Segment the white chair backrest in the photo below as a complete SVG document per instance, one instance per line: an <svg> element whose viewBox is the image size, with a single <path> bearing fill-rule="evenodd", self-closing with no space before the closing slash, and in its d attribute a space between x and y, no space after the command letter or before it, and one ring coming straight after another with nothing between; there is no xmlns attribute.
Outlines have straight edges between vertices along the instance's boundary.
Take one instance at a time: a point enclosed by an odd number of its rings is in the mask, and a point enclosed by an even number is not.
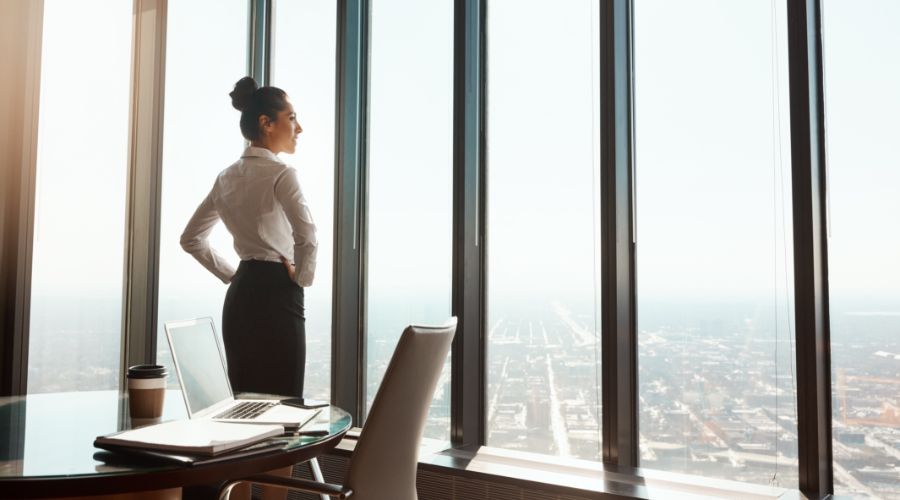
<svg viewBox="0 0 900 500"><path fill-rule="evenodd" d="M354 489L353 500L417 500L416 477L418 450L435 388L449 351L456 327L455 316L443 327L409 326L404 330L388 366L352 456L344 485Z"/></svg>

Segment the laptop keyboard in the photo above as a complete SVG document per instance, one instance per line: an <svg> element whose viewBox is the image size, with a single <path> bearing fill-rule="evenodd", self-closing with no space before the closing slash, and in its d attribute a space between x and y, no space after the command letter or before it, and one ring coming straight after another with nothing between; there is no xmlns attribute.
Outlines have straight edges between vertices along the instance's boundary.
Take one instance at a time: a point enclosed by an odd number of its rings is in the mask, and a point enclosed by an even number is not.
<svg viewBox="0 0 900 500"><path fill-rule="evenodd" d="M216 419L253 419L278 403L273 402L245 402L236 405L213 417Z"/></svg>

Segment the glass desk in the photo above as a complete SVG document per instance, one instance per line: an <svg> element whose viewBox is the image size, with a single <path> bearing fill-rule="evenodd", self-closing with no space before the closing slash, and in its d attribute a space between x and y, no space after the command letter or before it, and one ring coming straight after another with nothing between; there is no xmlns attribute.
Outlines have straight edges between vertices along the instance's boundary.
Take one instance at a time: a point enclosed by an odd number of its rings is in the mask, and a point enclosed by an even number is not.
<svg viewBox="0 0 900 500"><path fill-rule="evenodd" d="M100 460L104 453L92 445L95 437L131 428L126 395L117 391L82 392L39 394L17 397L0 398L0 498L94 497L107 494L163 490L170 492L158 498L179 498L182 486L208 484L265 472L308 460L335 447L352 424L350 414L335 406L325 407L315 420L316 427L328 427L328 435L292 437L284 446L269 453L202 465L188 466L147 461L110 464ZM179 390L168 390L162 420L186 418L185 403Z"/></svg>

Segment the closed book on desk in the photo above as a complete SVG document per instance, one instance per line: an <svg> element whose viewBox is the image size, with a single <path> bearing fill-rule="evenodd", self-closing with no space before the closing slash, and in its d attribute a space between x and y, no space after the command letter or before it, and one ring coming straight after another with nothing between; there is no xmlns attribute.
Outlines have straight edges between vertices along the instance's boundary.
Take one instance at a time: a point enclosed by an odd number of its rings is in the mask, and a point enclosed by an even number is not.
<svg viewBox="0 0 900 500"><path fill-rule="evenodd" d="M277 425L227 423L205 419L198 420L177 420L148 426L99 437L93 442L96 447L107 449L119 449L126 448L175 452L192 455L211 456L240 448L284 433L284 427Z"/></svg>
<svg viewBox="0 0 900 500"><path fill-rule="evenodd" d="M258 443L252 444L232 451L224 452L211 456L192 455L175 452L115 446L105 446L104 450L98 451L93 455L94 459L111 466L150 464L174 464L190 466L204 465L253 456L273 453L282 450L286 444L291 443L291 438L271 438Z"/></svg>

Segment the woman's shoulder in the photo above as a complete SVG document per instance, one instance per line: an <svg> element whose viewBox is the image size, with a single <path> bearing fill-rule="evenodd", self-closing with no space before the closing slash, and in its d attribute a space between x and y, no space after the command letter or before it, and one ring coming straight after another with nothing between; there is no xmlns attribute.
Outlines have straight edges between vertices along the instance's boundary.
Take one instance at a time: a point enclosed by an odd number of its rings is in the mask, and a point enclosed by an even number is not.
<svg viewBox="0 0 900 500"><path fill-rule="evenodd" d="M252 157L245 157L240 159L219 173L218 178L234 176L274 176L278 177L289 171L294 171L294 168L280 161L266 158Z"/></svg>

